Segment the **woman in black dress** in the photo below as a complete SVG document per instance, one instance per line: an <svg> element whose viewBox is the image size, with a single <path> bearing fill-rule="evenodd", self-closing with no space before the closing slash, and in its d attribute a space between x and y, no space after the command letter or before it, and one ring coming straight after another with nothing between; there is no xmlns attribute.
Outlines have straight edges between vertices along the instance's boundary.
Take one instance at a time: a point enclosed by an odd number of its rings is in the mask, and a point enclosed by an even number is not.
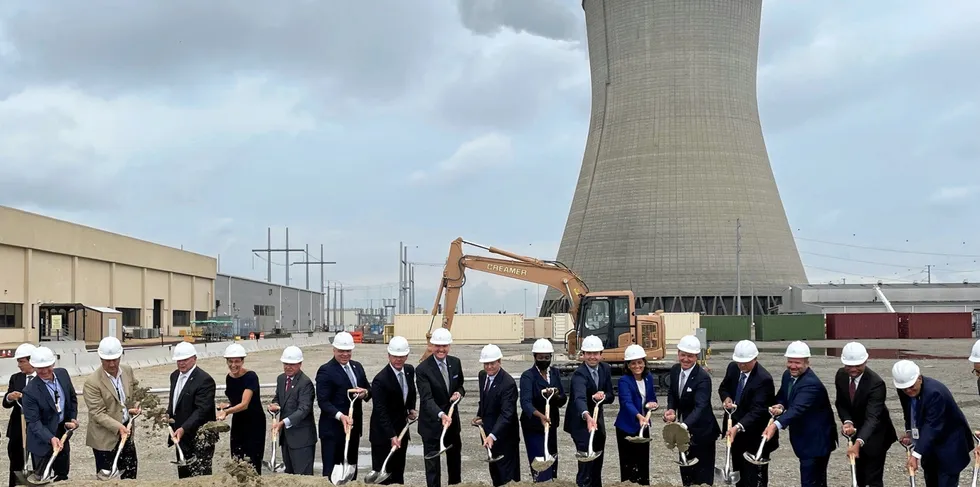
<svg viewBox="0 0 980 487"><path fill-rule="evenodd" d="M261 474L266 431L266 420L260 397L260 382L256 373L245 368L244 363L247 354L243 346L236 343L228 346L224 353L229 370L226 380L226 388L225 393L229 402L220 406L222 410L217 413L217 420L222 421L229 415L233 415L230 436L231 455L252 464L258 474Z"/></svg>

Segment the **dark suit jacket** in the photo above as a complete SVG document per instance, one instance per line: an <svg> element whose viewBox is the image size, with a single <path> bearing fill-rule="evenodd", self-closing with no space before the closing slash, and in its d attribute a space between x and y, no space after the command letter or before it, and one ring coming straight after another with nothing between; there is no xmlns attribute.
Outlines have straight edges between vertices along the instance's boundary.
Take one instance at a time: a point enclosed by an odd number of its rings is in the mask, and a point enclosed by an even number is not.
<svg viewBox="0 0 980 487"><path fill-rule="evenodd" d="M598 367L599 384L595 383L587 365L583 362L573 373L570 388L570 401L566 410L566 414L564 430L574 437L578 436L578 441L587 441L589 433L587 424L582 417L583 412L587 410L591 416L596 403L591 397L600 390L606 394L602 404L612 404L615 400L612 382L610 366L604 362L599 362ZM599 418L593 418L597 420L598 431L605 433L604 423L604 412L600 407Z"/></svg>
<svg viewBox="0 0 980 487"><path fill-rule="evenodd" d="M173 429L184 428L184 433L180 442L181 449L191 448L193 452L193 442L200 427L207 423L216 419L215 397L216 385L212 377L199 366L195 367L182 388L176 409L173 408L173 395L180 374L179 370L174 370L170 377L170 391L167 404L167 415L174 420ZM172 439L168 434L168 445L172 445Z"/></svg>
<svg viewBox="0 0 980 487"><path fill-rule="evenodd" d="M488 390L485 391L487 376L485 371L481 370L478 375L480 396L477 414L482 420L484 429L488 437L492 434L500 445L516 445L520 443L519 425L517 411L518 392L516 383L510 374L501 367L495 376Z"/></svg>
<svg viewBox="0 0 980 487"><path fill-rule="evenodd" d="M10 443L18 445L22 443L22 434L20 422L22 411L15 401L7 401L7 395L12 392L19 392L23 393L26 383L26 375L22 372L18 372L10 376L7 390L3 397L2 402L3 408L10 409L12 408L6 432L6 436L10 439Z"/></svg>
<svg viewBox="0 0 980 487"><path fill-rule="evenodd" d="M417 393L415 382L415 367L406 363L403 367L407 389L407 397L403 399L402 391L396 375L390 364L386 364L382 370L377 373L372 382L371 387L374 403L370 421L370 442L379 444L390 445L391 438L396 437L406 425L409 411L416 409ZM403 442L410 440L411 436L410 432L406 431Z"/></svg>
<svg viewBox="0 0 980 487"><path fill-rule="evenodd" d="M718 392L722 402L729 398L736 403L737 408L732 417L732 426L740 424L744 430L738 433L735 437L732 448L738 452L756 450L770 418L768 408L775 404L775 393L774 380L768 371L758 361L751 371L742 391L741 397L735 401L738 382L740 378L741 372L735 362L730 362L723 380L721 381ZM779 446L778 431L767 443L763 450L765 458Z"/></svg>
<svg viewBox="0 0 980 487"><path fill-rule="evenodd" d="M614 424L618 428L631 435L639 433L640 426L637 414L646 415L645 403L658 402L654 382L654 374L648 373L644 378L644 388L645 400L641 395L636 381L631 372L620 377L618 384L618 392L620 396L620 409Z"/></svg>
<svg viewBox="0 0 980 487"><path fill-rule="evenodd" d="M915 411L910 411L910 398L902 391L898 391L899 398L903 411L906 431L911 429L910 414L914 414L919 432L919 439L914 441L914 452L929 460L940 472L959 473L971 462L971 457L968 453L974 446L972 431L964 415L947 387L937 380L924 376Z"/></svg>
<svg viewBox="0 0 980 487"><path fill-rule="evenodd" d="M300 370L292 379L289 390L285 391L286 379L286 374L281 374L277 377L276 390L272 402L280 405L280 417L284 422L287 418L290 424L290 428L280 427L280 443L285 436L290 448L301 448L315 445L317 441L317 431L313 413L315 391L313 383L307 375Z"/></svg>
<svg viewBox="0 0 980 487"><path fill-rule="evenodd" d="M883 457L892 444L896 442L897 436L889 411L885 404L886 396L886 385L878 374L866 367L855 391L854 401L850 401L849 390L850 377L842 366L835 376L836 399L835 403L841 423L851 421L857 431L855 440L860 439L865 442L861 449L862 455Z"/></svg>
<svg viewBox="0 0 980 487"><path fill-rule="evenodd" d="M711 408L711 395L712 389L710 376L698 365L693 366L682 393L678 393L678 383L681 370L680 364L676 364L670 369L669 384L667 393L668 403L668 409L673 409L678 416L678 420L687 425L692 441L696 443L703 443L717 440L720 435L720 428Z"/></svg>
<svg viewBox="0 0 980 487"><path fill-rule="evenodd" d="M794 452L798 458L816 458L828 455L837 447L837 430L827 390L811 368L807 368L789 392L789 387L792 380L789 370L784 371L781 381L781 386L775 402L784 406L784 412L775 419L784 428L790 428L789 436Z"/></svg>
<svg viewBox="0 0 980 487"><path fill-rule="evenodd" d="M423 438L438 438L442 431L442 425L438 415L439 412L447 412L450 404L450 398L453 392L459 392L461 397L465 397L464 378L460 360L453 356L447 356L446 361L450 382L448 390L433 354L416 368L416 382L421 409L418 422L418 432ZM458 404L452 415L452 424L448 431L458 433L460 429Z"/></svg>
<svg viewBox="0 0 980 487"><path fill-rule="evenodd" d="M335 418L338 412L347 415L350 410L350 397L346 391L354 387L343 367L335 358L320 366L316 375L316 391L317 401L321 411L319 422L319 435L321 439L332 439L342 442L345 435L342 423ZM363 403L371 399L370 385L367 379L362 365L356 361L350 359L349 363L353 370L358 387L368 390L367 396L354 402L352 437L360 437L363 430Z"/></svg>
<svg viewBox="0 0 980 487"><path fill-rule="evenodd" d="M530 432L545 433L540 420L533 415L534 410L540 411L543 415L545 411L545 400L541 393L542 388L555 387L559 390L552 398L550 413L552 431L556 430L560 423L561 408L567 403L568 399L561 381L560 372L555 368L549 368L549 381L544 379L536 367L533 366L521 374L519 393L522 412L520 418L521 425L524 430Z"/></svg>
<svg viewBox="0 0 980 487"><path fill-rule="evenodd" d="M22 399L23 411L28 430L28 449L34 458L42 458L51 453L52 449L50 442L51 438L56 436L60 423L55 403L44 381L36 376L25 389ZM74 388L69 375L64 368L55 368L53 372L65 395L63 421L66 422L77 419L78 403L77 394Z"/></svg>

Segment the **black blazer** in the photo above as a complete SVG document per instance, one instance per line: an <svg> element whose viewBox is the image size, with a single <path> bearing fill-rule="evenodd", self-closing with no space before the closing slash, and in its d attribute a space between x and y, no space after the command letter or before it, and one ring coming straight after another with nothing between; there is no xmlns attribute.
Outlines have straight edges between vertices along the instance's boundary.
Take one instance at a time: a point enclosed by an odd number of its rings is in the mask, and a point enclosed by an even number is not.
<svg viewBox="0 0 980 487"><path fill-rule="evenodd" d="M376 375L371 384L371 389L374 400L373 408L370 420L370 443L390 445L391 438L396 437L406 425L408 412L416 409L417 393L415 382L415 367L406 363L403 367L407 389L407 397L403 399L402 391L396 375L390 364L386 364ZM402 441L408 441L411 437L410 431L406 431Z"/></svg>
<svg viewBox="0 0 980 487"><path fill-rule="evenodd" d="M729 398L736 402L737 410L732 416L732 426L740 424L745 429L737 434L733 443L733 449L740 451L746 451L758 448L758 444L771 416L768 411L769 407L775 404L775 392L774 381L770 373L758 361L751 371L744 387L739 401L735 401L738 383L741 373L736 362L731 362L728 366L725 376L718 389L719 396L722 402ZM763 452L766 456L778 448L778 429L776 434L767 442Z"/></svg>
<svg viewBox="0 0 980 487"><path fill-rule="evenodd" d="M520 378L520 386L519 391L522 413L520 417L521 425L525 432L544 433L544 428L540 420L533 415L534 411L545 412L545 399L541 394L542 389L553 387L558 388L557 393L551 398L550 421L552 433L560 426L561 408L567 403L568 399L561 381L560 373L557 368L549 367L549 381L545 380L537 368L532 365L529 369L523 372Z"/></svg>
<svg viewBox="0 0 980 487"><path fill-rule="evenodd" d="M416 368L416 382L421 409L418 422L418 433L425 438L434 438L441 434L442 426L438 413L447 412L450 404L450 398L453 392L459 392L461 397L465 397L464 378L460 360L453 356L447 356L446 361L450 382L449 388L447 389L434 355L433 354ZM452 416L452 424L448 431L458 433L460 429L459 418L459 403Z"/></svg>
<svg viewBox="0 0 980 487"><path fill-rule="evenodd" d="M22 417L21 407L14 401L7 401L7 395L12 392L19 392L23 393L26 383L26 375L22 372L18 372L10 376L7 390L3 397L2 402L3 408L12 409L9 420L6 432L6 437L10 439L11 444L20 445L23 437L21 430L20 418Z"/></svg>
<svg viewBox="0 0 980 487"><path fill-rule="evenodd" d="M670 370L668 392L668 409L673 409L678 416L679 422L686 424L691 437L694 442L715 441L720 435L720 428L711 408L711 377L698 365L694 365L685 385L683 393L678 395L678 383L681 367L678 362Z"/></svg>
<svg viewBox="0 0 980 487"><path fill-rule="evenodd" d="M857 430L856 440L861 438L865 443L861 451L876 457L885 455L890 446L897 441L897 434L885 403L887 392L886 384L877 373L867 366L855 391L854 401L850 401L849 390L850 378L842 366L837 372L835 378L836 397L835 404L841 422L851 421Z"/></svg>
<svg viewBox="0 0 980 487"><path fill-rule="evenodd" d="M345 435L342 423L335 418L338 412L347 415L350 410L350 397L346 391L354 387L342 365L335 358L320 366L316 375L316 391L317 401L321 411L319 422L319 437L325 440L329 438L342 442ZM371 387L367 380L363 367L360 363L351 359L349 363L355 376L357 386L368 391L367 396L354 402L353 418L352 437L361 437L363 430L363 403L371 399Z"/></svg>
<svg viewBox="0 0 980 487"><path fill-rule="evenodd" d="M583 412L587 410L591 416L596 403L591 397L600 390L606 394L602 404L610 404L615 401L610 366L604 362L598 362L598 369L599 383L596 384L587 365L583 362L573 373L570 386L570 400L566 409L564 431L570 433L573 437L586 438L589 434L586 422L582 417ZM605 433L604 410L600 407L599 418L595 418L599 432Z"/></svg>
<svg viewBox="0 0 980 487"><path fill-rule="evenodd" d="M179 370L174 370L170 377L170 391L167 404L167 415L175 421L172 425L174 431L183 427L184 433L180 442L181 448L184 449L191 446L199 428L206 423L216 419L215 397L216 385L212 377L199 366L195 366L181 390L181 395L175 410L173 408L173 394L180 374ZM168 445L172 445L172 437L168 435Z"/></svg>
<svg viewBox="0 0 980 487"><path fill-rule="evenodd" d="M492 434L500 444L518 444L520 439L517 411L518 392L516 382L510 374L501 367L495 376L488 391L486 389L487 373L482 370L478 374L480 397L477 414L483 421L483 428L488 436Z"/></svg>

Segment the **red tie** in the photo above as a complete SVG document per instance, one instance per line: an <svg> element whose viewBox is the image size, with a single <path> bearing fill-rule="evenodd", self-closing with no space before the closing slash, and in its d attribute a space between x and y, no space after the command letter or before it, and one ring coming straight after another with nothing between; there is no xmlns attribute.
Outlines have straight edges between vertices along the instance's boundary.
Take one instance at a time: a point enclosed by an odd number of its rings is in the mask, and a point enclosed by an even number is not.
<svg viewBox="0 0 980 487"><path fill-rule="evenodd" d="M287 378L285 386L285 392L288 392L291 386L291 377L287 376ZM853 397L853 393L852 391L852 395Z"/></svg>
<svg viewBox="0 0 980 487"><path fill-rule="evenodd" d="M855 394L856 388L855 379L851 377L849 387L849 393L850 399L853 403Z"/></svg>

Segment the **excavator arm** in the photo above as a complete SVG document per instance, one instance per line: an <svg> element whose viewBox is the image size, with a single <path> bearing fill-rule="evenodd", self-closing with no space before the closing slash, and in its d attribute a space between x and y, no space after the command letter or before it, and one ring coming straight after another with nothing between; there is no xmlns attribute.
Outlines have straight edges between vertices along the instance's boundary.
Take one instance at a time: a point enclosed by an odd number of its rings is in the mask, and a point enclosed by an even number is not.
<svg viewBox="0 0 980 487"><path fill-rule="evenodd" d="M560 263L524 256L493 247L480 245L457 238L451 244L445 268L432 311L432 318L426 338L430 341L436 318L439 313L439 303L445 297L441 327L451 330L461 289L465 282L465 272L467 268L496 275L548 286L562 293L570 301L569 311L575 323L579 309L580 300L588 293L588 287L575 273ZM463 254L463 243L487 250L491 253L507 257L507 259L492 257L468 255ZM423 361L432 353L428 348L419 361Z"/></svg>

